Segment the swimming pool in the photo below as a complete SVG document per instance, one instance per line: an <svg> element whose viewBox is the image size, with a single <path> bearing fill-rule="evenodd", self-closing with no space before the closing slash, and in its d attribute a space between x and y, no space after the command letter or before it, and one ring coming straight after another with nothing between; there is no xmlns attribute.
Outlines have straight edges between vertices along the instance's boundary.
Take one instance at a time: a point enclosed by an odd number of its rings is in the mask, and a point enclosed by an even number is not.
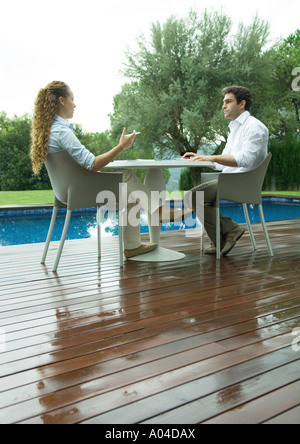
<svg viewBox="0 0 300 444"><path fill-rule="evenodd" d="M52 211L51 207L48 209L17 210L9 211L0 209L0 246L18 245L45 242L49 227ZM264 210L266 221L284 220L300 218L300 200L296 199L266 198L264 201ZM67 239L96 238L97 234L96 227L96 209L89 209L87 210L76 210L73 212L69 229ZM231 217L238 223L245 223L245 221L242 205L225 202L221 202L221 213L225 216ZM116 219L113 215L107 214L101 225L102 236L113 236L118 234L118 223ZM169 224L162 225L162 231L167 231L198 227L199 223L195 216L183 223ZM59 213L54 231L52 240L60 240L61 234L63 229L65 214L65 209L59 209ZM248 206L250 219L254 223L260 221L258 207ZM141 218L141 232L145 233L149 232L146 214L142 211Z"/></svg>

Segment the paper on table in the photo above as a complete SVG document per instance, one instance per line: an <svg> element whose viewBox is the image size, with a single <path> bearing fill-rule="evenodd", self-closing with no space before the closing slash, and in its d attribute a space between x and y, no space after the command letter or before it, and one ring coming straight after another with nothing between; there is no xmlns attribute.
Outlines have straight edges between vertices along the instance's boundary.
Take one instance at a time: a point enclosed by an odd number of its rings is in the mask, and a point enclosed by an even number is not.
<svg viewBox="0 0 300 444"><path fill-rule="evenodd" d="M129 137L133 135L133 133L126 135L126 137ZM140 132L136 132L135 135L139 135L142 133Z"/></svg>

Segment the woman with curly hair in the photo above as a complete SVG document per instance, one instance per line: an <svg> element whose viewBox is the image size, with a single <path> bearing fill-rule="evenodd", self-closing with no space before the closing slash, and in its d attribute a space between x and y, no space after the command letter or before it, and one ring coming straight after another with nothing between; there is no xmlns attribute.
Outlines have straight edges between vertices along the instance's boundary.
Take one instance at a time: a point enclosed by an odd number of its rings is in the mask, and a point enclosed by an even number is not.
<svg viewBox="0 0 300 444"><path fill-rule="evenodd" d="M39 91L35 103L35 107L32 125L32 141L30 155L34 174L39 174L48 154L65 150L84 168L96 173L106 166L125 150L131 148L136 135L136 131L131 135L126 137L126 127L123 131L118 145L106 153L95 157L86 147L82 145L73 132L73 127L67 119L72 119L76 107L71 89L64 82L54 81ZM171 210L167 207L158 205L150 208L147 206L154 203L151 197L151 190L136 177L131 171L124 172L123 181L127 184L128 194L128 210L138 204L134 196L134 191L143 191L146 197L144 209L151 214L159 213L161 222L167 221L181 220L184 212L177 210ZM129 220L124 229L124 241L125 257L129 258L150 252L156 248L156 244L143 245L140 236L140 226L132 226Z"/></svg>
<svg viewBox="0 0 300 444"><path fill-rule="evenodd" d="M65 148L80 165L94 172L98 171L112 161L124 150L131 147L135 137L135 133L127 138L124 130L118 146L106 154L96 157L85 148L79 141L72 131L72 125L65 120L72 118L76 107L73 95L68 85L63 82L54 81L39 91L35 103L35 110L32 125L32 143L30 152L34 174L39 174L48 153L54 153Z"/></svg>

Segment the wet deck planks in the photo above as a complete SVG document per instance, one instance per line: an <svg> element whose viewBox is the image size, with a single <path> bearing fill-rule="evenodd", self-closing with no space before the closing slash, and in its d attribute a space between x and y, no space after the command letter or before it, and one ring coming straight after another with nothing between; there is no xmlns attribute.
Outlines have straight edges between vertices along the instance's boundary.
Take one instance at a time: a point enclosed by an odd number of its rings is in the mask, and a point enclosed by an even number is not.
<svg viewBox="0 0 300 444"><path fill-rule="evenodd" d="M97 261L95 240L67 242L57 277L50 272L57 245L51 247L50 256L46 266L39 265L42 245L0 247L0 326L6 332L6 351L0 354L0 423L148 423L152 424L231 423L300 423L300 353L292 349L292 331L300 327L300 221L294 220L267 224L276 257L269 258L259 225L254 227L260 249L253 254L247 234L230 255L218 262L212 257L200 255L197 231L164 233L161 240L164 245L185 253L186 257L182 262L156 264L127 262L122 272L118 267L117 238L103 241L103 256L101 262Z"/></svg>

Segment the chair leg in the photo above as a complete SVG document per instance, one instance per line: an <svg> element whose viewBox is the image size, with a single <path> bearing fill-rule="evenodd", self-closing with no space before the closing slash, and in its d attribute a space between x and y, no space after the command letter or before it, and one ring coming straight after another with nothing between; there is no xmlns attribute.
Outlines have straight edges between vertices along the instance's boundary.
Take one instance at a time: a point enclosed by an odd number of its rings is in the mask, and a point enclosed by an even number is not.
<svg viewBox="0 0 300 444"><path fill-rule="evenodd" d="M42 254L41 264L44 264L47 256L49 247L51 240L56 220L58 209L58 207L54 205L53 209L51 221L47 237L46 243L44 249L43 256Z"/></svg>
<svg viewBox="0 0 300 444"><path fill-rule="evenodd" d="M97 234L98 252L98 259L102 258L101 257L101 207L98 207L97 210Z"/></svg>
<svg viewBox="0 0 300 444"><path fill-rule="evenodd" d="M267 228L264 216L263 207L261 203L259 206L259 208L260 216L264 232L268 248L270 256L273 257L274 255L271 244L269 236L267 229Z"/></svg>
<svg viewBox="0 0 300 444"><path fill-rule="evenodd" d="M204 226L201 226L202 233L201 236L201 252L204 253L205 249L205 231Z"/></svg>
<svg viewBox="0 0 300 444"><path fill-rule="evenodd" d="M243 206L245 217L247 224L250 235L251 240L254 251L258 250L257 249L257 246L254 235L252 227L250 220L248 211L247 204L243 204Z"/></svg>
<svg viewBox="0 0 300 444"><path fill-rule="evenodd" d="M119 259L120 267L123 267L124 263L123 246L123 215L121 207L119 210Z"/></svg>
<svg viewBox="0 0 300 444"><path fill-rule="evenodd" d="M61 256L65 241L71 217L72 210L67 210L63 233L61 239L58 251L54 265L53 270L51 271L56 272L58 267L58 266Z"/></svg>
<svg viewBox="0 0 300 444"><path fill-rule="evenodd" d="M221 256L221 241L220 222L220 210L218 206L216 213L216 244L217 256L217 260L220 260Z"/></svg>

